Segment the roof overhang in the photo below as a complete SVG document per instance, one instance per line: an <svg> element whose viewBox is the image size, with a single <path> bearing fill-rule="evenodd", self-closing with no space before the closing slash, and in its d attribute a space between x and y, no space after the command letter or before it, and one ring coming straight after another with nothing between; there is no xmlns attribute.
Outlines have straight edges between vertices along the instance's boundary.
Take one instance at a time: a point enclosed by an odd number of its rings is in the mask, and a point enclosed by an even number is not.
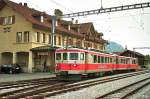
<svg viewBox="0 0 150 99"><path fill-rule="evenodd" d="M43 52L54 51L60 47L57 47L53 46L55 47L49 46L39 46L41 47L37 47L30 49L30 50L34 52Z"/></svg>

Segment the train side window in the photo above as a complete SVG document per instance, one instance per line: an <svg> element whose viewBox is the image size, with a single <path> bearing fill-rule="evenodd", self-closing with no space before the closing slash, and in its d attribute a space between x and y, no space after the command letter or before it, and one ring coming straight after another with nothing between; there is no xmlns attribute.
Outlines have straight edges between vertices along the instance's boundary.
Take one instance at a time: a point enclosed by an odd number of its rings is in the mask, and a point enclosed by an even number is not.
<svg viewBox="0 0 150 99"><path fill-rule="evenodd" d="M124 63L126 64L126 59L124 59Z"/></svg>
<svg viewBox="0 0 150 99"><path fill-rule="evenodd" d="M70 60L78 60L78 53L70 53Z"/></svg>
<svg viewBox="0 0 150 99"><path fill-rule="evenodd" d="M108 57L108 63L110 63L110 57Z"/></svg>
<svg viewBox="0 0 150 99"><path fill-rule="evenodd" d="M108 63L108 57L106 57L106 63Z"/></svg>
<svg viewBox="0 0 150 99"><path fill-rule="evenodd" d="M138 60L136 59L135 61L137 65L138 61Z"/></svg>
<svg viewBox="0 0 150 99"><path fill-rule="evenodd" d="M97 63L97 57L98 56L94 55L94 63Z"/></svg>
<svg viewBox="0 0 150 99"><path fill-rule="evenodd" d="M61 60L61 53L56 53L56 60Z"/></svg>
<svg viewBox="0 0 150 99"><path fill-rule="evenodd" d="M133 60L133 64L136 64L136 60L134 58Z"/></svg>
<svg viewBox="0 0 150 99"><path fill-rule="evenodd" d="M110 63L112 63L112 58L110 56Z"/></svg>
<svg viewBox="0 0 150 99"><path fill-rule="evenodd" d="M128 58L127 60L127 64L130 64L130 60Z"/></svg>
<svg viewBox="0 0 150 99"><path fill-rule="evenodd" d="M80 60L84 60L84 53L80 53Z"/></svg>
<svg viewBox="0 0 150 99"><path fill-rule="evenodd" d="M132 60L132 64L134 64L134 60Z"/></svg>
<svg viewBox="0 0 150 99"><path fill-rule="evenodd" d="M102 55L101 60L101 62L104 63L104 57Z"/></svg>
<svg viewBox="0 0 150 99"><path fill-rule="evenodd" d="M107 57L105 57L105 63L107 63Z"/></svg>
<svg viewBox="0 0 150 99"><path fill-rule="evenodd" d="M102 62L101 61L101 59L99 55L98 57L98 63Z"/></svg>
<svg viewBox="0 0 150 99"><path fill-rule="evenodd" d="M63 53L63 60L67 60L68 56L67 53Z"/></svg>
<svg viewBox="0 0 150 99"><path fill-rule="evenodd" d="M118 58L118 64L121 64L121 60L122 59Z"/></svg>

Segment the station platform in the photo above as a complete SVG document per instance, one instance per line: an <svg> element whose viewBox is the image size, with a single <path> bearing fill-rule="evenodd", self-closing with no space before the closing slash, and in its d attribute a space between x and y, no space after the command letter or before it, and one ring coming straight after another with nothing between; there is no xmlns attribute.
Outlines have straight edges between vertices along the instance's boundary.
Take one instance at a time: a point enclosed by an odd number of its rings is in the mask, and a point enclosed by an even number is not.
<svg viewBox="0 0 150 99"><path fill-rule="evenodd" d="M13 74L0 74L0 83L8 82L12 82L26 80L38 79L42 78L46 78L55 77L55 74L47 73L49 72L44 73L40 72L41 73L27 73Z"/></svg>

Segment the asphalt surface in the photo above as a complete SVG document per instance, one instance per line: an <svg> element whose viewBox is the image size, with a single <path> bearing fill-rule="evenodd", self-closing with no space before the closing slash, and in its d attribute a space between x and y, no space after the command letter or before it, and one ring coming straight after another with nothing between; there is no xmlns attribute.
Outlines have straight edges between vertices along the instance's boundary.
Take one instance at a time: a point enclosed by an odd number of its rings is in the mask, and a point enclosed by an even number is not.
<svg viewBox="0 0 150 99"><path fill-rule="evenodd" d="M44 73L40 72L42 73L27 73L13 74L0 74L0 83L3 82L10 82L15 81L28 80L35 79L44 78L55 77L55 75L50 73Z"/></svg>

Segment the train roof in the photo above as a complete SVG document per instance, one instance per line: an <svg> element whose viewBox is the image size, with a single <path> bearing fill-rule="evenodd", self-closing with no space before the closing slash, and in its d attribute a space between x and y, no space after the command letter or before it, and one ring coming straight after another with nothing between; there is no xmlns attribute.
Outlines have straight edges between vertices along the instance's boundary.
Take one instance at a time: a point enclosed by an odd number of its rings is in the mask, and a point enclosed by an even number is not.
<svg viewBox="0 0 150 99"><path fill-rule="evenodd" d="M112 53L108 53L96 50L92 49L87 49L73 48L60 48L55 50L57 51L55 52L68 52L68 50L76 52L76 51L83 52L87 52L95 54L98 54L106 56L113 56L111 57L115 56L121 58L131 58L136 59L136 58L124 56L120 56L116 54Z"/></svg>
<svg viewBox="0 0 150 99"><path fill-rule="evenodd" d="M68 50L72 51L70 50L74 51L73 50L75 51L86 52L96 53L107 54L109 53L105 53L105 52L92 49L86 49L74 48L58 48L60 49L56 49L56 52L64 51Z"/></svg>

